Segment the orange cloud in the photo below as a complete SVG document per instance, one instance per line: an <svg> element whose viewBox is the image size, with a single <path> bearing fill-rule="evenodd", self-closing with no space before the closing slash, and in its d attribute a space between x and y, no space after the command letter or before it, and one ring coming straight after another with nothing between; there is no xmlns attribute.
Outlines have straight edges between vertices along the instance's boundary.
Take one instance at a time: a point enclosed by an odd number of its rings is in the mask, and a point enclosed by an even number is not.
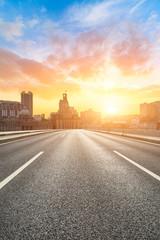
<svg viewBox="0 0 160 240"><path fill-rule="evenodd" d="M130 98L135 99L133 100L137 102L142 101L147 101L148 98L151 101L155 101L153 100L159 98L160 94L160 85L151 85L149 86L137 89L135 88L118 88L118 87L113 89L107 90L102 89L104 88L98 88L95 92L99 94L108 95L118 96L121 97L125 97L126 99Z"/></svg>
<svg viewBox="0 0 160 240"><path fill-rule="evenodd" d="M134 28L130 29L128 38L122 41L114 46L113 51L112 59L113 63L117 65L122 71L125 75L130 75L138 72L140 74L145 72L148 71L146 65L151 59L151 53L152 47L151 43L148 38L144 36L140 33L133 27Z"/></svg>
<svg viewBox="0 0 160 240"><path fill-rule="evenodd" d="M128 24L125 36L121 33L119 39L115 30L110 27L109 29L105 28L98 30L94 30L79 34L78 36L70 38L70 36L66 37L53 36L49 39L52 48L51 53L44 62L40 62L33 60L21 57L10 51L0 48L0 69L1 89L7 92L12 89L17 89L22 90L26 87L31 90L36 92L41 91L40 95L48 99L54 98L52 91L59 91L70 90L71 92L80 91L82 82L93 82L97 83L97 89L102 82L102 84L108 81L112 81L114 87L119 84L123 76L134 76L134 74L143 75L151 74L151 69L148 68L148 65L152 59L152 45L149 39L142 34L135 26L131 28L132 24ZM109 71L113 65L116 70ZM134 81L133 77L130 81ZM115 79L113 78L115 73ZM40 90L36 90L37 87Z"/></svg>
<svg viewBox="0 0 160 240"><path fill-rule="evenodd" d="M130 23L127 27L125 34L116 33L114 27L108 29L104 28L100 30L94 30L79 34L72 42L72 44L69 44L69 40L56 37L53 38L54 53L47 57L46 63L52 66L56 66L67 73L71 78L77 78L82 80L80 81L89 81L97 78L100 73L104 70L106 72L110 65L114 65L121 71L124 76L138 74L140 75L145 73L146 74L153 70L149 66L151 61L153 57L153 45L149 39L138 29L134 25ZM124 30L122 27L122 33Z"/></svg>
<svg viewBox="0 0 160 240"><path fill-rule="evenodd" d="M42 97L48 99L53 99L57 97L57 94L55 97L55 92L62 92L68 90L73 93L74 91L79 92L81 88L76 84L71 83L66 81L66 76L60 72L57 71L41 63L31 60L27 59L23 59L11 52L0 48L0 64L1 67L0 70L1 88L5 93L14 89L21 91L25 89L29 89L34 92L38 94Z"/></svg>

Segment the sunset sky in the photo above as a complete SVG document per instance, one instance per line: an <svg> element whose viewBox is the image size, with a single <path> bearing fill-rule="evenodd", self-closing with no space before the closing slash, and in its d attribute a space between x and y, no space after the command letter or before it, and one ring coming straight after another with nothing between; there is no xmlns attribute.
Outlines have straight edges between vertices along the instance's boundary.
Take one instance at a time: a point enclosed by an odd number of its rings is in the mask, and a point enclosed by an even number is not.
<svg viewBox="0 0 160 240"><path fill-rule="evenodd" d="M44 113L48 116L50 112L57 111L59 99L62 98L62 93L67 90L70 105L75 107L79 112L91 108L104 114L108 112L108 109L115 109L116 114L130 114L139 113L139 104L145 102L152 102L160 99L160 0L117 0L95 1L68 1L30 0L22 1L0 0L0 100L11 100L20 101L20 95L21 91L32 91L34 95L34 114Z"/></svg>

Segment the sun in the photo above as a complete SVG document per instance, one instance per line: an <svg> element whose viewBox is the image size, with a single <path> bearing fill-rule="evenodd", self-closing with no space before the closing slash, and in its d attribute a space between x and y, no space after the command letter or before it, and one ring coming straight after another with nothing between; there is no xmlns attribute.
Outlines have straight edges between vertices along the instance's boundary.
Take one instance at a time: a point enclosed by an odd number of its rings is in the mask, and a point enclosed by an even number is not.
<svg viewBox="0 0 160 240"><path fill-rule="evenodd" d="M117 114L117 109L114 107L111 106L106 109L106 113L112 115Z"/></svg>

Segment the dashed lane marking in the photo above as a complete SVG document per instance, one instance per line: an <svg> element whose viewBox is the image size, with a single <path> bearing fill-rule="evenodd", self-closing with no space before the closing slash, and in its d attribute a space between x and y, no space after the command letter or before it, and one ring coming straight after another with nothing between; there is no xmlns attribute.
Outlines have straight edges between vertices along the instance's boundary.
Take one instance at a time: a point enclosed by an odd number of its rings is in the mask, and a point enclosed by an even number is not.
<svg viewBox="0 0 160 240"><path fill-rule="evenodd" d="M131 163L137 167L151 176L160 181L160 176L157 175L149 170L145 168L139 164L130 159L122 154L116 151L112 151L115 153L120 156L124 159Z"/></svg>
<svg viewBox="0 0 160 240"><path fill-rule="evenodd" d="M29 165L41 155L44 153L43 151L39 153L27 162L14 172L1 182L0 183L0 189L1 189L15 177Z"/></svg>

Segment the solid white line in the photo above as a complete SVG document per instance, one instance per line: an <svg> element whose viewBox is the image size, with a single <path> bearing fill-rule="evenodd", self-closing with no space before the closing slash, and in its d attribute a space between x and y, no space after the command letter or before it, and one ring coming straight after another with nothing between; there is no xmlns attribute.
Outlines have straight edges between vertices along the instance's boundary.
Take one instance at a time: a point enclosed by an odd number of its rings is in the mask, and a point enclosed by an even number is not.
<svg viewBox="0 0 160 240"><path fill-rule="evenodd" d="M0 183L0 190L2 188L15 177L23 170L35 160L41 155L44 153L43 151L39 153L35 156L22 166L18 169L5 179L1 182Z"/></svg>
<svg viewBox="0 0 160 240"><path fill-rule="evenodd" d="M120 156L134 165L143 171L147 173L151 176L160 181L160 176L157 175L147 169L143 167L139 164L128 158L122 154L116 151L112 151L115 153Z"/></svg>

